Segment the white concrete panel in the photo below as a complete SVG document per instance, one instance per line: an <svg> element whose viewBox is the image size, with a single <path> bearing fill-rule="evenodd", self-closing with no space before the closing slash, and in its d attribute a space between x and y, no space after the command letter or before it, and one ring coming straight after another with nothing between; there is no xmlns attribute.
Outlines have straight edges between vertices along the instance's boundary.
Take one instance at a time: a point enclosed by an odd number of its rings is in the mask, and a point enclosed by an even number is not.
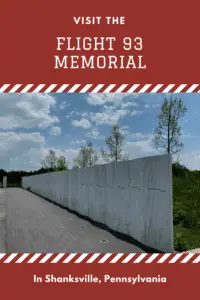
<svg viewBox="0 0 200 300"><path fill-rule="evenodd" d="M172 168L171 157L166 154L161 156L147 157L134 160L80 169L75 169L67 171L24 177L22 181L22 186L38 194L67 207L98 222L102 223L108 226L112 229L129 235L145 245L164 251L169 252L173 250L173 227L172 204Z"/></svg>

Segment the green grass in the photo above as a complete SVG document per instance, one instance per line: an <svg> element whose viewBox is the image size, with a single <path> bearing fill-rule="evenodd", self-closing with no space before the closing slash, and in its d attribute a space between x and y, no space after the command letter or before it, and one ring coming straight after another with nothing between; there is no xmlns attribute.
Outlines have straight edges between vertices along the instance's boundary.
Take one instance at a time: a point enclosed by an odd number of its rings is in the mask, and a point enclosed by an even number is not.
<svg viewBox="0 0 200 300"><path fill-rule="evenodd" d="M179 166L173 166L173 200L174 236L174 242L175 250L179 251L183 251L195 248L200 248L200 171L190 171L185 168L178 165Z"/></svg>

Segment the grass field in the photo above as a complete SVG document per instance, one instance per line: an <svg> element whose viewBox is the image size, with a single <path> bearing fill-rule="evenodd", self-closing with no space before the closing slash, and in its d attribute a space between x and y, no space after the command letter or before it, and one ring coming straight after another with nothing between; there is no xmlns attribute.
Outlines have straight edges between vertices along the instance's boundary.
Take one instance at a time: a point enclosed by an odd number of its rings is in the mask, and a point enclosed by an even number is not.
<svg viewBox="0 0 200 300"><path fill-rule="evenodd" d="M191 171L179 165L173 165L173 199L174 207L173 205L174 225L174 242L175 250L179 251L183 251L196 248L200 248L200 171Z"/></svg>

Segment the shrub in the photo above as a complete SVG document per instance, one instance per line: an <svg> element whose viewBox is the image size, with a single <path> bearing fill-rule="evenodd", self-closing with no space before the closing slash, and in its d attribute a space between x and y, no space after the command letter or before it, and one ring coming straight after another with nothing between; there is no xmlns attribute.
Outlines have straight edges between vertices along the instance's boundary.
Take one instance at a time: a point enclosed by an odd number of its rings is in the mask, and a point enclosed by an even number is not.
<svg viewBox="0 0 200 300"><path fill-rule="evenodd" d="M179 252L185 252L183 251L189 250L189 244L188 246L186 242L183 238L181 233L177 233L175 236L174 243L174 249Z"/></svg>
<svg viewBox="0 0 200 300"><path fill-rule="evenodd" d="M181 176L186 176L189 170L183 165L182 165L178 163L174 163L172 166L172 169L173 175L178 177Z"/></svg>

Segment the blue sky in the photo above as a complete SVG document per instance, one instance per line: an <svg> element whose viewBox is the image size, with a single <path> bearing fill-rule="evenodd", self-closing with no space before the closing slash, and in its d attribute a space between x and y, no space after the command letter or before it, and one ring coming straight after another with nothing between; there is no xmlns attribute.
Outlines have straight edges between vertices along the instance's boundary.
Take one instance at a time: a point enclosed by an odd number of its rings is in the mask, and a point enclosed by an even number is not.
<svg viewBox="0 0 200 300"><path fill-rule="evenodd" d="M124 151L129 153L131 159L139 157L158 154L152 144L152 139L154 130L157 124L156 116L160 110L160 106L165 97L171 97L168 94L92 94L70 93L72 94L0 94L1 107L0 116L0 167L8 170L13 169L36 169L40 167L41 159L48 153L49 149L54 149L58 155L64 155L71 166L73 160L81 146L91 141L98 152L100 148L105 146L105 137L110 134L112 124L118 122L125 137ZM181 139L184 144L184 148L180 154L182 161L188 168L195 169L200 169L200 139L199 128L200 106L199 102L200 98L200 94L177 94L172 96L180 97L184 102L188 109L186 115L181 119L182 135ZM101 159L99 163L104 163Z"/></svg>

